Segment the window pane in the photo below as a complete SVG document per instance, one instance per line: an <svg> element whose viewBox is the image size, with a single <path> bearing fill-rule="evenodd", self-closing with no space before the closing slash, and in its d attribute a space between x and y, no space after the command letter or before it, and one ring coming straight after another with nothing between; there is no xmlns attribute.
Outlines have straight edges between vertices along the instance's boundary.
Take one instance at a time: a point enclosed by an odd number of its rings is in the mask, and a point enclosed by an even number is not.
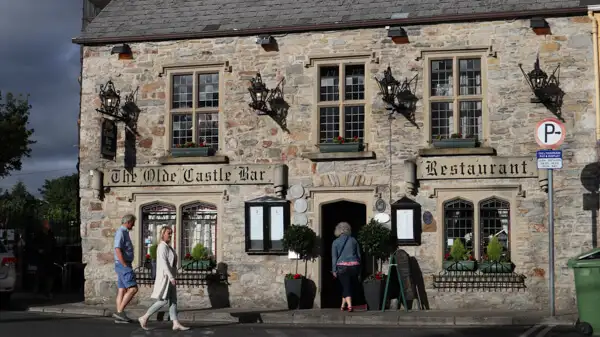
<svg viewBox="0 0 600 337"><path fill-rule="evenodd" d="M218 150L219 124L219 113L197 113L198 121L198 144L202 143L215 149L215 151Z"/></svg>
<svg viewBox="0 0 600 337"><path fill-rule="evenodd" d="M453 59L448 59L446 60L437 60L431 61L431 96L453 96Z"/></svg>
<svg viewBox="0 0 600 337"><path fill-rule="evenodd" d="M471 136L476 136L480 141L482 138L482 103L479 101L464 101L460 103L460 133L466 138L471 138Z"/></svg>
<svg viewBox="0 0 600 337"><path fill-rule="evenodd" d="M217 211L216 206L209 204L197 203L183 207L182 212L182 225L183 233L180 257L183 260L186 254L191 254L194 247L198 244L202 245L212 257L216 257L216 245Z"/></svg>
<svg viewBox="0 0 600 337"><path fill-rule="evenodd" d="M250 241L250 249L255 250L264 250L264 209L261 205L260 207L250 207L250 231L249 235Z"/></svg>
<svg viewBox="0 0 600 337"><path fill-rule="evenodd" d="M158 244L160 241L159 234L162 227L169 226L173 231L173 238L175 238L176 222L176 211L175 206L161 203L153 203L142 208L142 218L141 222L142 232L142 244L140 245L142 250L142 257L149 253L149 249L152 244ZM176 240L172 240L174 248Z"/></svg>
<svg viewBox="0 0 600 337"><path fill-rule="evenodd" d="M270 214L270 248L273 250L283 250L283 245L282 241L284 232L284 208L280 206L275 207L270 207Z"/></svg>
<svg viewBox="0 0 600 337"><path fill-rule="evenodd" d="M198 108L213 107L219 107L219 77L218 72L214 74L200 74L198 80L199 85L198 96Z"/></svg>
<svg viewBox="0 0 600 337"><path fill-rule="evenodd" d="M480 235L481 239L481 253L486 254L487 246L493 236L497 236L501 245L503 246L503 256L508 257L509 253L510 208L510 204L500 199L493 198L480 203L480 213L481 231Z"/></svg>
<svg viewBox="0 0 600 337"><path fill-rule="evenodd" d="M324 67L320 68L320 101L335 101L339 100L339 67Z"/></svg>
<svg viewBox="0 0 600 337"><path fill-rule="evenodd" d="M453 107L452 103L448 102L437 102L431 104L431 131L432 139L444 139L449 138L454 129L453 122Z"/></svg>
<svg viewBox="0 0 600 337"><path fill-rule="evenodd" d="M193 108L193 75L173 75L172 101L172 109L185 108Z"/></svg>
<svg viewBox="0 0 600 337"><path fill-rule="evenodd" d="M325 107L320 109L319 117L320 137L320 143L324 143L332 140L340 135L339 132L340 127L339 122L339 107Z"/></svg>
<svg viewBox="0 0 600 337"><path fill-rule="evenodd" d="M345 68L345 100L360 100L364 99L364 80L365 72L364 65L347 65Z"/></svg>
<svg viewBox="0 0 600 337"><path fill-rule="evenodd" d="M462 240L466 249L471 251L474 247L473 242L475 240L474 229L474 209L473 204L467 201L459 199L449 201L444 204L444 221L446 240L444 243L445 253L449 252L455 240Z"/></svg>
<svg viewBox="0 0 600 337"><path fill-rule="evenodd" d="M344 121L345 123L344 138L349 139L353 139L356 137L361 140L365 139L364 138L364 121L365 119L364 106L345 106L344 109Z"/></svg>
<svg viewBox="0 0 600 337"><path fill-rule="evenodd" d="M460 83L460 95L481 95L481 59L459 59Z"/></svg>
<svg viewBox="0 0 600 337"><path fill-rule="evenodd" d="M188 142L193 142L193 123L192 114L179 114L172 116L172 147L177 147L177 145L182 145Z"/></svg>

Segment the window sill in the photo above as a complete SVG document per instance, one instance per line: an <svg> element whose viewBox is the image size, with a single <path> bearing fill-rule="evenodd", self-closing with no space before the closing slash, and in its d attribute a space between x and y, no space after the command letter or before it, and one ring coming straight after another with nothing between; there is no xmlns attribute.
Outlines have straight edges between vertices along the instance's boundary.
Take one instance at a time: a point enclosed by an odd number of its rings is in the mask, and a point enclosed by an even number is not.
<svg viewBox="0 0 600 337"><path fill-rule="evenodd" d="M302 157L310 160L315 162L324 161L354 160L374 159L376 154L372 151L363 151L361 152L345 152L323 153L319 152L311 153L304 154Z"/></svg>
<svg viewBox="0 0 600 337"><path fill-rule="evenodd" d="M163 165L170 165L193 164L225 164L229 162L229 158L226 156L214 155L216 156L198 157L175 157L167 156L159 158L159 163Z"/></svg>
<svg viewBox="0 0 600 337"><path fill-rule="evenodd" d="M269 255L282 256L290 254L286 251L246 251L246 254L251 255Z"/></svg>
<svg viewBox="0 0 600 337"><path fill-rule="evenodd" d="M420 157L446 156L480 156L489 155L493 156L496 155L496 149L489 147L477 147L473 148L427 148L419 149L418 153Z"/></svg>

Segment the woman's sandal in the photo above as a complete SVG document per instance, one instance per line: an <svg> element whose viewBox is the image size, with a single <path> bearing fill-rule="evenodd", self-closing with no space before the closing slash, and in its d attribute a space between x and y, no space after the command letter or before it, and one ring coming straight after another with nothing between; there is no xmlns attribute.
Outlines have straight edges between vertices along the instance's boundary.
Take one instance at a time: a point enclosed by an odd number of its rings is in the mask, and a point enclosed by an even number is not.
<svg viewBox="0 0 600 337"><path fill-rule="evenodd" d="M353 312L353 309L350 305L347 309L348 312Z"/></svg>
<svg viewBox="0 0 600 337"><path fill-rule="evenodd" d="M342 311L346 311L346 307L344 306L343 306L339 309Z"/></svg>

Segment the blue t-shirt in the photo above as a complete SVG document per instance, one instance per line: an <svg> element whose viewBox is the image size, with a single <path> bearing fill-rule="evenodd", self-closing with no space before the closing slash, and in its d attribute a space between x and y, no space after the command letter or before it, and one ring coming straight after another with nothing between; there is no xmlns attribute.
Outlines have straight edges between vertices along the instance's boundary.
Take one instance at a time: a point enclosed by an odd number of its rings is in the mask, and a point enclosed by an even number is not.
<svg viewBox="0 0 600 337"><path fill-rule="evenodd" d="M134 253L133 244L130 238L129 231L125 226L121 226L115 233L114 244L114 248L120 248L125 262L130 263L134 260ZM117 255L115 250L114 255L115 262L119 262Z"/></svg>

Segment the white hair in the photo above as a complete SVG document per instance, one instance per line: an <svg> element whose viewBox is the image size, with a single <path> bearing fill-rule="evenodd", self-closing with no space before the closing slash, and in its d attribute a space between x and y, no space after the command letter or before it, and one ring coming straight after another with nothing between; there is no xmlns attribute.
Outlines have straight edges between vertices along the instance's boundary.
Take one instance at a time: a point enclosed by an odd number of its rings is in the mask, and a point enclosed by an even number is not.
<svg viewBox="0 0 600 337"><path fill-rule="evenodd" d="M337 238L338 237L343 234L350 235L351 235L352 230L350 224L346 222L342 222L338 223L335 229L334 234Z"/></svg>

